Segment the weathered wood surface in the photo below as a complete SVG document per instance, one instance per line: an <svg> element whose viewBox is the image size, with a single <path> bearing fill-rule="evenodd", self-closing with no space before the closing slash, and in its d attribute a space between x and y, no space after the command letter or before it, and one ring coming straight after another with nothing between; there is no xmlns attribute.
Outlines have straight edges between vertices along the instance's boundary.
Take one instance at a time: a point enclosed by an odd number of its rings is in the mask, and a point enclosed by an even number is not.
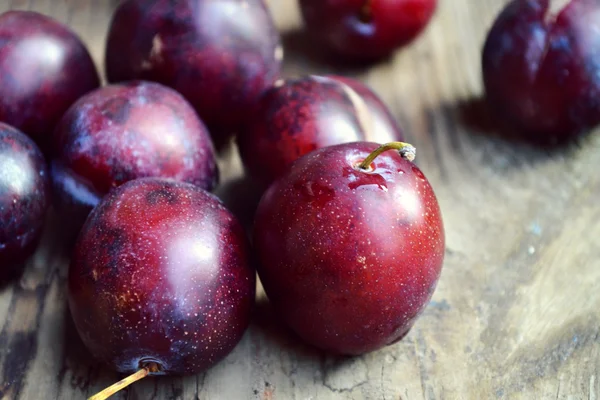
<svg viewBox="0 0 600 400"><path fill-rule="evenodd" d="M447 241L445 268L433 300L410 334L401 343L363 357L348 359L328 357L298 342L278 325L266 300L260 296L254 323L234 352L215 368L197 377L147 380L116 397L122 399L337 399L597 399L600 394L600 257L600 133L561 153L551 154L497 137L481 104L480 51L487 29L505 0L441 0L440 8L426 35L390 60L364 69L343 69L314 60L311 48L297 31L300 21L295 0L271 0L271 7L286 40L286 75L335 72L357 77L371 85L389 105L418 149L418 162L435 186L445 218ZM0 392L3 398L36 399L81 399L117 380L117 375L92 361L73 330L66 307L65 280L68 258L58 250L59 222L50 218L53 230L19 282L2 287L0 294ZM0 0L0 9L35 9L70 24L88 44L96 62L101 67L108 20L117 0ZM240 176L241 168L234 149L221 159L222 174L231 181Z"/></svg>

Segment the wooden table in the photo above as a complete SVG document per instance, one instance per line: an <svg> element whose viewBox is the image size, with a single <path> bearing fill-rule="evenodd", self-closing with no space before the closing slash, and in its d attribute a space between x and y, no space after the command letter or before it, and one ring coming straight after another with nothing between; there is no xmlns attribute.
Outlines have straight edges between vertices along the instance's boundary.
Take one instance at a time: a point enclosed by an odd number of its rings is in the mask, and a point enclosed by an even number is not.
<svg viewBox="0 0 600 400"><path fill-rule="evenodd" d="M135 385L116 399L410 399L597 399L600 392L600 132L584 140L572 149L551 153L499 138L481 103L480 51L488 28L505 0L441 0L440 9L427 32L408 48L397 53L391 60L363 69L341 69L313 60L311 47L298 32L300 21L295 0L271 0L271 6L286 43L285 75L337 72L360 78L372 86L389 105L406 130L410 140L418 149L418 162L435 187L444 214L447 236L446 266L431 304L406 338L396 345L358 358L335 358L320 353L296 341L277 323L267 302L261 294L254 322L234 352L214 368L197 377L150 379ZM2 398L37 399L83 399L117 380L119 376L92 361L75 333L66 306L65 281L68 259L56 246L60 222L51 217L45 244L28 266L21 280L0 290L0 365ZM70 24L87 43L98 66L102 67L103 44L111 12L118 0L0 0L0 9L35 9ZM239 176L242 170L234 148L221 156L221 169L227 181Z"/></svg>

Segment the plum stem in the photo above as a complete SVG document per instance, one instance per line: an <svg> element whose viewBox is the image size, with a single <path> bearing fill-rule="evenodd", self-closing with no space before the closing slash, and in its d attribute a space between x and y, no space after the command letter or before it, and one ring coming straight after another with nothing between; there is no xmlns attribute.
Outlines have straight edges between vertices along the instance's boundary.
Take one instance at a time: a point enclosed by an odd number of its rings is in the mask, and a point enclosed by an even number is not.
<svg viewBox="0 0 600 400"><path fill-rule="evenodd" d="M371 163L382 153L389 150L397 150L401 157L409 161L414 161L416 154L416 150L414 146L410 144L402 142L391 142L382 145L369 154L369 156L360 163L358 167L363 170L369 170Z"/></svg>
<svg viewBox="0 0 600 400"><path fill-rule="evenodd" d="M137 381L138 381L146 377L152 372L158 372L161 368L155 363L149 363L138 371L116 383L105 389L93 396L87 400L104 400L121 390Z"/></svg>
<svg viewBox="0 0 600 400"><path fill-rule="evenodd" d="M359 19L364 23L370 23L372 20L372 0L365 0L364 4L361 7L359 14Z"/></svg>

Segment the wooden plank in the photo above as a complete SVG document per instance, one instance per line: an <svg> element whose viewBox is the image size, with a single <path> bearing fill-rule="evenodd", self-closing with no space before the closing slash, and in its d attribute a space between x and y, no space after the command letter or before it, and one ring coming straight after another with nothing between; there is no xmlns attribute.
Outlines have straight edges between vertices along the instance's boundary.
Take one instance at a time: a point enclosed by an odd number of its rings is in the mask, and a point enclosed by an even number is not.
<svg viewBox="0 0 600 400"><path fill-rule="evenodd" d="M463 0L441 1L439 10L425 35L388 61L364 69L344 69L312 59L311 46L297 30L301 24L295 0L272 0L270 4L286 44L285 76L335 72L363 79L381 95L405 128L411 142L418 147L418 162L436 189L445 219L448 246L444 271L433 300L410 334L401 343L361 357L338 358L325 355L293 339L278 323L261 292L252 326L234 352L216 367L196 377L147 380L118 395L117 399L499 399L597 399L600 392L600 223L600 176L596 173L600 160L600 136L591 136L575 148L551 155L519 143L507 142L493 133L493 127L481 106L480 50L488 28L505 1L491 0ZM51 215L44 245L29 264L22 279L0 290L0 397L8 399L82 399L115 381L119 376L92 361L74 331L65 302L65 282L68 259L51 231L61 224ZM0 3L0 12L10 9L36 9L71 25L89 47L100 69L110 14L118 0L6 0ZM225 185L243 174L235 148L223 153L220 162Z"/></svg>

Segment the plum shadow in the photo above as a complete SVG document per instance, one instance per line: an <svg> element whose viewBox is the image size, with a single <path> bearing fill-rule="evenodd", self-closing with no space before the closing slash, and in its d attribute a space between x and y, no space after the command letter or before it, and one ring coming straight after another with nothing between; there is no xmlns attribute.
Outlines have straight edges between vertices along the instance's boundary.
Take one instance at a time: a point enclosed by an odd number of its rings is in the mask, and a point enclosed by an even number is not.
<svg viewBox="0 0 600 400"><path fill-rule="evenodd" d="M503 120L496 116L484 96L479 96L460 101L456 104L457 116L457 121L475 135L482 135L498 139L522 147L528 147L542 151L549 155L561 152L570 151L581 146L582 142L586 135L585 133L577 137L554 142L544 141L524 134L513 128Z"/></svg>
<svg viewBox="0 0 600 400"><path fill-rule="evenodd" d="M388 61L390 57L369 62L352 60L342 57L322 47L311 38L304 29L298 29L285 32L282 35L282 41L284 48L284 75L297 75L296 71L304 71L303 75L312 74L322 75L326 74L353 75L366 73L371 67L382 62ZM293 65L294 71L289 70Z"/></svg>

